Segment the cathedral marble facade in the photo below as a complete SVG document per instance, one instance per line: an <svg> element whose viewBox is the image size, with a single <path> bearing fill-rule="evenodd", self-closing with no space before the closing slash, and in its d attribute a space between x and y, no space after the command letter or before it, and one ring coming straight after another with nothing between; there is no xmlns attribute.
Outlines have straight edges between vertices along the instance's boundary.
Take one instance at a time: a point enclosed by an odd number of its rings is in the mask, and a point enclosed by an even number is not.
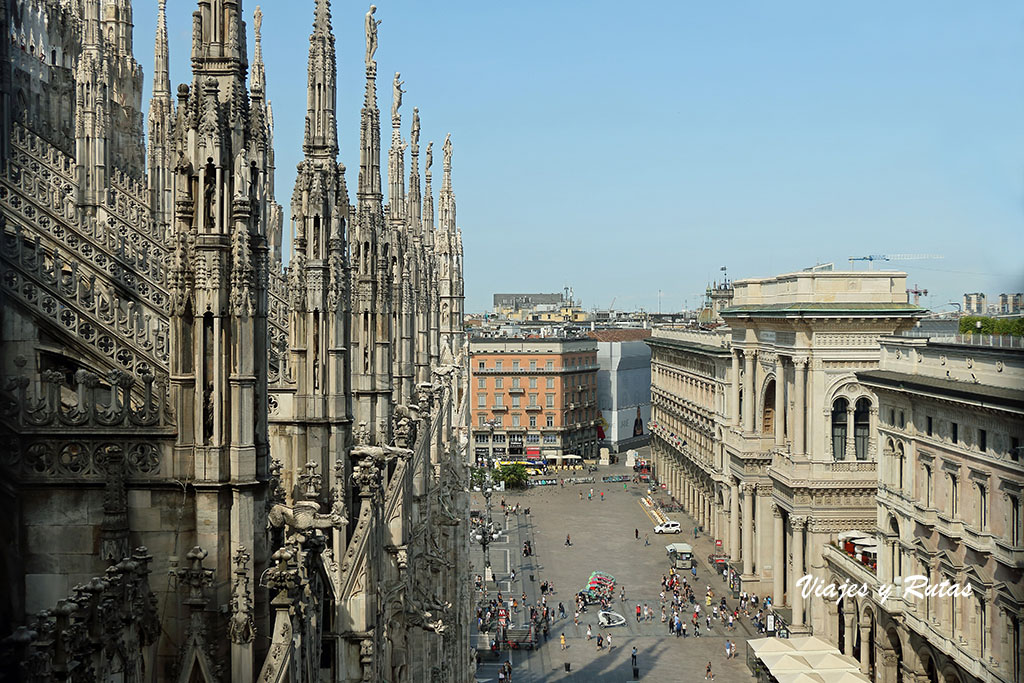
<svg viewBox="0 0 1024 683"><path fill-rule="evenodd" d="M329 0L313 1L303 156L290 204L291 260L283 268L283 211L274 194L273 112L267 99L259 7L248 34L241 0L199 0L193 16L192 81L171 92L165 1L160 0L152 97L147 113L141 107L142 71L133 57L131 0L2 0L0 199L2 203L2 470L0 504L10 522L3 530L2 668L23 680L228 681L422 681L471 679L466 481L467 405L461 234L455 223L451 138L445 138L437 227L432 190L432 143L427 143L420 189L420 112L413 108L408 144L402 131L401 82L394 81L385 203L376 79L377 19L366 13L367 45L358 178L352 198L338 156L336 61ZM249 36L255 40L252 65L246 56Z"/></svg>

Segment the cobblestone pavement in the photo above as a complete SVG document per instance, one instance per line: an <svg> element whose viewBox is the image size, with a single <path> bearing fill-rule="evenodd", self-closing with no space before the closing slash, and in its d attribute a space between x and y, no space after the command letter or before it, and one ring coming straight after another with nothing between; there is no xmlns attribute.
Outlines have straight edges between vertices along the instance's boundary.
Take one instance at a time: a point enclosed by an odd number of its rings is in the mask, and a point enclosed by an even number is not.
<svg viewBox="0 0 1024 683"><path fill-rule="evenodd" d="M566 606L567 619L553 621L548 642L541 637L539 647L533 651L502 652L500 662L512 658L514 682L563 681L634 681L630 659L631 649L637 646L640 681L701 681L710 660L716 681L753 681L745 664L746 640L757 635L743 616L734 632L714 624L710 633L699 638L670 636L660 620L660 579L670 569L664 545L678 541L692 544L698 561L697 596L703 596L709 582L718 599L727 589L720 575L711 575L706 560L713 548L713 538L693 538L694 521L684 513L668 514L690 532L676 535L654 535L653 523L639 502L647 487L600 482L602 476L628 473L622 463L601 468L595 475L593 500L587 501L591 484L541 487L522 492L496 492L492 498L494 520L504 524L500 501L531 507L531 515L510 516L506 534L489 550L497 582L504 595L519 597L525 591L532 604L540 597L540 581L553 581L557 593L547 598L556 615L559 600ZM612 649L596 650L597 606L590 606L580 618L580 626L573 625L573 597L595 569L613 574L626 591L627 603L620 602L617 588L614 609L627 617L626 625L601 630L601 634L612 636ZM481 662L477 676L479 681L497 681L498 662ZM636 604L647 604L656 612L653 621L636 623ZM728 661L725 655L726 639L737 643L739 655ZM474 570L483 574L482 552L478 546L474 550ZM534 557L522 557L522 542L530 538L534 549ZM472 507L483 509L483 498L475 493ZM528 621L521 611L512 617L515 624ZM558 636L564 632L568 649L561 651ZM594 640L586 640L587 625L593 625ZM516 581L510 582L509 568L516 568ZM565 547L566 534L571 535L572 547ZM645 545L644 536L649 534L649 545Z"/></svg>

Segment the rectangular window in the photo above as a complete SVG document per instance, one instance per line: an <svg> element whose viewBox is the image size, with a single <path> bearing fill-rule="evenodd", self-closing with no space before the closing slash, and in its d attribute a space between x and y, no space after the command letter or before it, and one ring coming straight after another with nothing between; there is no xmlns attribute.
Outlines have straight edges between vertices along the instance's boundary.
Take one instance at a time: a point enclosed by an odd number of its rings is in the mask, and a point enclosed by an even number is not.
<svg viewBox="0 0 1024 683"><path fill-rule="evenodd" d="M501 428L503 425L503 417L500 415L496 415L494 418L494 423L497 428ZM505 440L504 435L494 435L494 442L504 442Z"/></svg>
<svg viewBox="0 0 1024 683"><path fill-rule="evenodd" d="M555 407L554 406L554 394L546 394L546 407L551 408Z"/></svg>
<svg viewBox="0 0 1024 683"><path fill-rule="evenodd" d="M499 360L497 360L495 364L495 369L497 370L501 370L503 366L503 361Z"/></svg>
<svg viewBox="0 0 1024 683"><path fill-rule="evenodd" d="M534 443L532 444L540 443L540 434L528 434L526 437L526 443Z"/></svg>
<svg viewBox="0 0 1024 683"><path fill-rule="evenodd" d="M987 488L983 485L978 484L978 502L979 508L978 512L979 526L979 530L984 531L987 527Z"/></svg>
<svg viewBox="0 0 1024 683"><path fill-rule="evenodd" d="M954 445L957 445L959 442L959 425L955 422L951 422L951 440Z"/></svg>
<svg viewBox="0 0 1024 683"><path fill-rule="evenodd" d="M478 425L482 427L483 426L485 425L485 415L482 414L478 416Z"/></svg>
<svg viewBox="0 0 1024 683"><path fill-rule="evenodd" d="M553 370L554 368L553 362L552 360L548 360L547 362L546 360L546 366L545 366L547 370Z"/></svg>
<svg viewBox="0 0 1024 683"><path fill-rule="evenodd" d="M478 378L478 388L482 389L486 388L486 379L484 378Z"/></svg>
<svg viewBox="0 0 1024 683"><path fill-rule="evenodd" d="M520 406L520 396L518 395L513 395L512 398L512 407L515 408L519 408Z"/></svg>
<svg viewBox="0 0 1024 683"><path fill-rule="evenodd" d="M903 411L899 411L899 428L902 429L905 427L905 415Z"/></svg>
<svg viewBox="0 0 1024 683"><path fill-rule="evenodd" d="M1014 496L1009 496L1010 505L1009 518L1010 533L1009 534L1011 545L1016 547L1020 545L1020 532L1021 528L1020 509L1020 499Z"/></svg>
<svg viewBox="0 0 1024 683"><path fill-rule="evenodd" d="M512 387L515 388L520 388L520 378L516 377L512 379Z"/></svg>
<svg viewBox="0 0 1024 683"><path fill-rule="evenodd" d="M548 377L546 381L546 388L549 389L553 389L555 386L555 381L553 377Z"/></svg>
<svg viewBox="0 0 1024 683"><path fill-rule="evenodd" d="M494 398L494 407L503 407L503 394L496 394Z"/></svg>
<svg viewBox="0 0 1024 683"><path fill-rule="evenodd" d="M958 477L950 475L950 514L955 519L958 513Z"/></svg>
<svg viewBox="0 0 1024 683"><path fill-rule="evenodd" d="M987 452L987 431L983 429L978 429L978 445L980 452Z"/></svg>
<svg viewBox="0 0 1024 683"><path fill-rule="evenodd" d="M495 383L494 385L496 389L502 389L503 387L503 378L497 377L499 378L495 378Z"/></svg>
<svg viewBox="0 0 1024 683"><path fill-rule="evenodd" d="M545 444L554 444L558 442L557 435L546 434L548 435L544 435L544 440L543 438Z"/></svg>
<svg viewBox="0 0 1024 683"><path fill-rule="evenodd" d="M548 427L552 427L554 426L554 422L553 415L549 414L548 414L544 417L546 417L546 426Z"/></svg>
<svg viewBox="0 0 1024 683"><path fill-rule="evenodd" d="M478 369L483 370L486 368L485 361L479 361L478 365Z"/></svg>
<svg viewBox="0 0 1024 683"><path fill-rule="evenodd" d="M520 415L516 414L512 414L512 426L515 427L519 427L520 425Z"/></svg>
<svg viewBox="0 0 1024 683"><path fill-rule="evenodd" d="M536 377L532 377L530 378L529 379L529 388L534 389L538 388L537 387L537 379Z"/></svg>
<svg viewBox="0 0 1024 683"><path fill-rule="evenodd" d="M475 443L489 443L489 434L485 433L477 433L473 436L475 436Z"/></svg>
<svg viewBox="0 0 1024 683"><path fill-rule="evenodd" d="M895 426L896 422L895 415L895 411L894 409L890 409L889 414L889 424Z"/></svg>
<svg viewBox="0 0 1024 683"><path fill-rule="evenodd" d="M537 427L537 423L536 416L531 415L529 418L529 424L530 428L535 428Z"/></svg>
<svg viewBox="0 0 1024 683"><path fill-rule="evenodd" d="M1019 437L1010 437L1010 446L1009 455L1011 460L1015 462L1019 460L1020 454L1020 441Z"/></svg>
<svg viewBox="0 0 1024 683"><path fill-rule="evenodd" d="M537 361L535 360L530 360L529 362L529 366L531 371L535 371L537 368Z"/></svg>
<svg viewBox="0 0 1024 683"><path fill-rule="evenodd" d="M481 393L479 394L478 395L478 407L485 407L486 405L486 394L482 393Z"/></svg>
<svg viewBox="0 0 1024 683"><path fill-rule="evenodd" d="M532 408L533 407L537 406L537 397L538 395L532 392L529 396L529 404Z"/></svg>
<svg viewBox="0 0 1024 683"><path fill-rule="evenodd" d="M933 432L933 420L931 416L926 416L926 432L927 436L932 436Z"/></svg>
<svg viewBox="0 0 1024 683"><path fill-rule="evenodd" d="M512 369L517 372L520 368L520 363L518 360L514 360L512 364Z"/></svg>

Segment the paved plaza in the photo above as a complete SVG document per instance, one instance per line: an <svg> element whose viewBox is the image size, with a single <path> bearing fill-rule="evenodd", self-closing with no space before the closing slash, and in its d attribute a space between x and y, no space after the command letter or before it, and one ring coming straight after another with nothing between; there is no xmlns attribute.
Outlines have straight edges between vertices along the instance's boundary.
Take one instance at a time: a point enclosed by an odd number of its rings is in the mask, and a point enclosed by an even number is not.
<svg viewBox="0 0 1024 683"><path fill-rule="evenodd" d="M716 681L752 681L745 663L746 640L755 636L749 621L742 617L734 632L714 623L710 634L704 634L703 609L701 638L670 636L660 617L660 578L670 570L664 545L681 541L692 544L699 564L695 592L702 598L710 581L717 600L727 592L721 575L712 576L706 561L714 542L703 535L694 542L692 520L684 513L670 513L670 518L680 522L687 532L676 535L654 535L652 521L639 503L647 485L602 483L601 476L630 473L621 462L598 470L594 484L538 487L522 492L496 492L491 500L493 520L504 525L500 502L531 508L531 514L510 515L507 532L489 549L496 580L507 600L525 594L532 605L540 598L540 581L554 582L556 593L547 599L556 616L546 643L542 635L535 651L501 651L501 659L481 661L477 675L479 681L497 681L499 663L511 658L514 681L632 681L631 648L637 647L640 681L701 681L710 660ZM574 594L582 589L591 572L597 569L615 575L617 588L613 608L627 618L626 625L598 630L596 606L589 606L576 627L573 623ZM651 606L655 614L653 620L637 624L635 616L636 604ZM612 649L596 650L597 632L612 636ZM725 655L725 640L736 642L740 654L728 661ZM474 547L474 571L483 574L482 549ZM535 556L523 558L521 548L527 538L532 542ZM474 493L473 509L484 509L483 496ZM521 611L511 619L513 624L525 623L529 616ZM558 602L565 604L566 619L557 619ZM625 586L627 602L620 602L618 586ZM587 624L593 626L594 640L586 640ZM564 632L568 647L561 651L559 637ZM511 567L516 569L516 581L509 582ZM572 547L565 547L566 534L571 535ZM482 635L480 643L489 642L489 634ZM649 545L645 545L644 534L649 534ZM593 485L593 500L587 499ZM731 607L737 603L727 595Z"/></svg>

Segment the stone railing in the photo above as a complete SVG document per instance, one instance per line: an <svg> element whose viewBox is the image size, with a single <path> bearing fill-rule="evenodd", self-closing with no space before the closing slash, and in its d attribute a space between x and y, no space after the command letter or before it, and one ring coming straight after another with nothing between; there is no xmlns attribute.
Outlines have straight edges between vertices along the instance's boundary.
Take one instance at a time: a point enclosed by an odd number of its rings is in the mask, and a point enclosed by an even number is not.
<svg viewBox="0 0 1024 683"><path fill-rule="evenodd" d="M66 373L48 369L37 384L24 375L6 379L0 391L0 419L11 436L0 450L0 467L17 479L51 481L65 479L74 482L103 480L107 474L108 448L114 447L124 454L125 475L130 478L154 478L166 471L175 429L167 400L167 386L156 383L152 374L137 378L116 369L103 378L83 369L74 373L74 388L68 388ZM132 389L139 383L142 387L133 394ZM23 367L25 359L16 359Z"/></svg>
<svg viewBox="0 0 1024 683"><path fill-rule="evenodd" d="M113 218L108 221L91 220L82 223L75 201L74 185L43 169L33 172L34 163L21 152L15 152L0 180L0 200L9 209L11 218L19 218L21 224L50 237L62 248L78 256L129 289L136 291L140 297L150 299L155 307L163 308L166 302L165 273L168 252L162 244L145 238L138 230Z"/></svg>
<svg viewBox="0 0 1024 683"><path fill-rule="evenodd" d="M40 612L26 625L19 626L3 643L4 669L14 679L29 683L124 680L138 680L127 672L145 671L143 652L158 639L160 630L155 597L149 587L150 563L152 559L145 547L139 547L129 556L108 568L105 575L74 587L74 594L58 602L53 609Z"/></svg>
<svg viewBox="0 0 1024 683"><path fill-rule="evenodd" d="M732 341L729 329L724 331L719 329L706 331L692 330L681 330L657 328L652 331L651 341L662 340L716 347L727 350L731 348Z"/></svg>
<svg viewBox="0 0 1024 683"><path fill-rule="evenodd" d="M816 461L795 459L785 451L773 450L771 471L792 482L799 481L813 484L823 482L861 487L868 486L877 486L877 463L873 461Z"/></svg>
<svg viewBox="0 0 1024 683"><path fill-rule="evenodd" d="M151 374L166 377L169 358L169 325L163 313L141 301L122 301L113 287L91 273L88 266L65 260L56 248L47 249L38 234L31 238L16 227L13 231L4 229L0 246L2 269L0 275L0 289L30 310L51 321L92 352L94 359L111 369L117 368L140 375Z"/></svg>

